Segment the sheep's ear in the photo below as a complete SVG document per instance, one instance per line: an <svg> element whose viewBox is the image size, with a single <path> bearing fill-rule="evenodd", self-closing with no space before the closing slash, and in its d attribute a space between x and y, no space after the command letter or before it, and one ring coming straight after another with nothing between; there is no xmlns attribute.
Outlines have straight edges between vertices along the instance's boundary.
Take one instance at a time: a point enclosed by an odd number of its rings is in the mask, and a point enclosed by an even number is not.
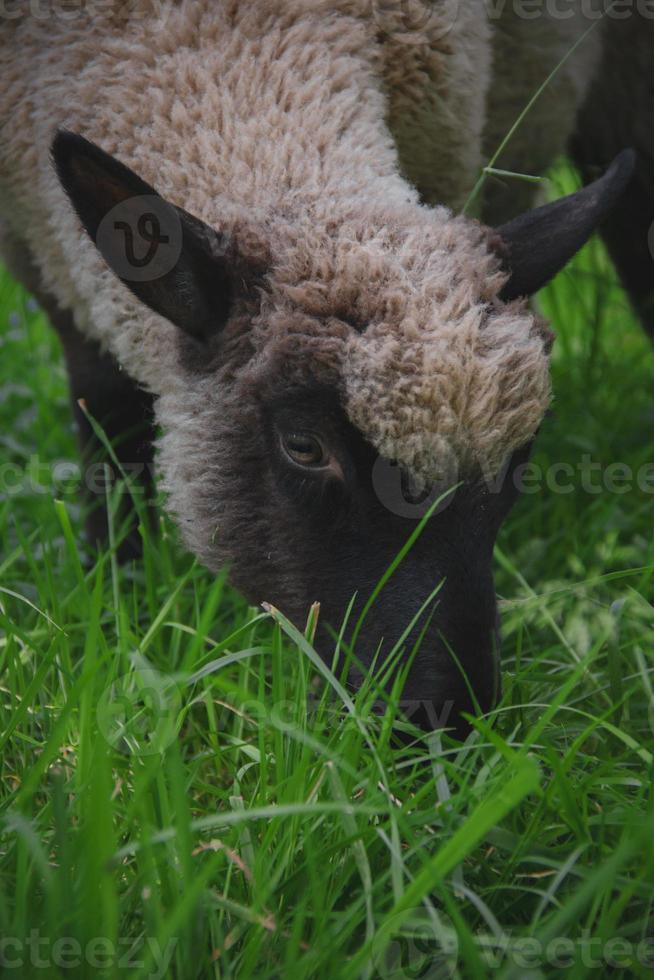
<svg viewBox="0 0 654 980"><path fill-rule="evenodd" d="M500 295L507 302L518 297L532 295L547 283L574 255L585 243L617 203L630 180L635 167L635 152L628 149L621 152L603 176L576 193L526 213L496 229L501 241L500 245L505 266L511 274Z"/></svg>
<svg viewBox="0 0 654 980"><path fill-rule="evenodd" d="M215 230L165 200L148 184L127 167L92 143L73 133L60 130L53 141L52 154L58 176L85 229L111 269L142 302L196 339L204 342L221 327L228 317L232 290L229 256L225 241Z"/></svg>

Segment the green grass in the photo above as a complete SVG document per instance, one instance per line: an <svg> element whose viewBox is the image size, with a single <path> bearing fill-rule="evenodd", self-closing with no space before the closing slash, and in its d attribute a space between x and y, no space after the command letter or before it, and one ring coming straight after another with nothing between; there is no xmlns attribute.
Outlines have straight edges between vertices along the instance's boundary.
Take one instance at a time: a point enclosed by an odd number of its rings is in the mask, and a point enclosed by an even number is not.
<svg viewBox="0 0 654 980"><path fill-rule="evenodd" d="M0 383L2 494L0 498L0 694L2 763L0 845L0 956L5 976L237 978L435 977L646 976L654 969L654 817L651 794L654 747L654 613L652 597L654 507L647 487L612 493L605 468L618 460L637 473L654 459L654 353L631 314L602 248L595 242L540 297L558 332L554 356L555 404L541 432L533 461L552 477L552 464L569 464L576 474L553 473L571 492L543 488L523 498L501 534L496 559L504 625L504 700L463 745L434 737L400 751L390 744L389 724L369 716L372 689L350 702L338 679L319 663L308 641L281 618L253 608L184 555L167 520L145 540L144 561L119 568L109 551L91 566L85 560L79 505L56 464L77 459L59 344L40 314L5 274L0 280ZM603 469L592 477L600 492L586 492L576 467L585 454Z"/></svg>

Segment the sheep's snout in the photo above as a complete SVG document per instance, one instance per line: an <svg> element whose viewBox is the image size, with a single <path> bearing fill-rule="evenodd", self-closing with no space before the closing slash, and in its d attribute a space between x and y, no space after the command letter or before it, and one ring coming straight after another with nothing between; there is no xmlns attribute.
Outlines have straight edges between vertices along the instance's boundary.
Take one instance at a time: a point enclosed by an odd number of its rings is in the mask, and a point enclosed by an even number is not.
<svg viewBox="0 0 654 980"><path fill-rule="evenodd" d="M466 738L471 725L464 716L486 714L496 705L500 694L500 644L499 621L491 568L487 567L443 578L443 584L435 599L411 627L418 611L429 598L429 593L421 594L415 587L416 577L425 581L422 568L411 570L390 586L386 595L380 595L369 612L358 636L350 634L358 664L350 670L348 680L351 690L357 691L368 683L371 672L385 691L374 700L373 711L383 715L392 703L397 718L404 718L427 733L445 729L458 738ZM396 683L398 672L403 672L403 683L398 699Z"/></svg>

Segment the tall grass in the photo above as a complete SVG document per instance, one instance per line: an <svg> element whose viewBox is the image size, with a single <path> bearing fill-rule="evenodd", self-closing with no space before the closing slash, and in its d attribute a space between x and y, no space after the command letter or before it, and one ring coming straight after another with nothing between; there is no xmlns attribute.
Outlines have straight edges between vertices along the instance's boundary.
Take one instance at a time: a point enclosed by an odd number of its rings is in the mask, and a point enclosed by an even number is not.
<svg viewBox="0 0 654 980"><path fill-rule="evenodd" d="M654 818L651 795L654 746L653 475L642 477L654 455L654 353L632 316L601 246L595 241L540 297L558 332L554 356L555 408L543 427L534 460L544 477L516 508L497 544L497 566L504 621L504 700L462 745L436 735L398 749L390 725L369 711L376 692L367 687L352 701L335 673L316 659L309 638L274 610L250 610L221 577L212 577L183 553L167 520L145 536L143 561L120 567L110 551L90 562L84 543L79 505L62 462L77 460L60 350L43 317L5 274L0 280L0 377L2 493L0 500L0 742L3 762L0 792L0 962L5 976L237 978L407 977L646 976L654 967ZM598 489L584 489L579 465L585 455ZM571 190L572 174L557 172L558 191ZM606 469L616 461L633 469L630 490L624 471Z"/></svg>

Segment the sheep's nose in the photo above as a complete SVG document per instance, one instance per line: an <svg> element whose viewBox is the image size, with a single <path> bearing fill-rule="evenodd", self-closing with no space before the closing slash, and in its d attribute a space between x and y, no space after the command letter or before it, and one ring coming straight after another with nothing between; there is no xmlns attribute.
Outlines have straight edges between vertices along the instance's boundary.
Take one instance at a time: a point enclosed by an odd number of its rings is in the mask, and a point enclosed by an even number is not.
<svg viewBox="0 0 654 980"><path fill-rule="evenodd" d="M432 683L430 690L428 685L422 683L419 675L409 676L398 706L402 715L419 728L427 732L446 729L456 738L465 739L472 728L464 713L473 716L487 713L495 707L501 695L500 648L499 631L494 631L492 638L478 644L476 657L467 657L468 671L466 678L453 663L451 672ZM470 666L474 662L475 670Z"/></svg>

